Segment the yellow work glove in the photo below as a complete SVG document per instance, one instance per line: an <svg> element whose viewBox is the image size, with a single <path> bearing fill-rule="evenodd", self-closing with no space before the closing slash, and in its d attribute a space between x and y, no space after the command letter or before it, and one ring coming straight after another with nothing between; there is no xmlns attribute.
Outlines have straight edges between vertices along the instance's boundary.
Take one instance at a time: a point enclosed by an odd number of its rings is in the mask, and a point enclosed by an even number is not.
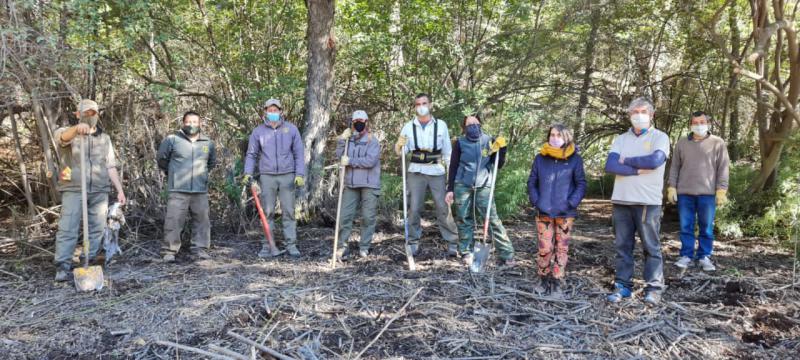
<svg viewBox="0 0 800 360"><path fill-rule="evenodd" d="M727 191L726 189L718 189L716 192L716 205L718 206L722 206L726 204L728 202Z"/></svg>
<svg viewBox="0 0 800 360"><path fill-rule="evenodd" d="M343 166L348 166L349 164L349 157L345 155L344 154L341 158L340 163Z"/></svg>
<svg viewBox="0 0 800 360"><path fill-rule="evenodd" d="M301 176L296 176L294 180L295 185L298 187L303 187L304 185L304 178Z"/></svg>
<svg viewBox="0 0 800 360"><path fill-rule="evenodd" d="M677 203L677 189L674 187L668 187L667 192L667 199L668 203L675 204Z"/></svg>
<svg viewBox="0 0 800 360"><path fill-rule="evenodd" d="M245 175L244 175L241 181L241 185L244 186L249 186L250 184L253 180L251 175L247 174Z"/></svg>
<svg viewBox="0 0 800 360"><path fill-rule="evenodd" d="M507 146L507 142L505 138L502 136L497 136L491 145L491 154L493 154L503 148Z"/></svg>
<svg viewBox="0 0 800 360"><path fill-rule="evenodd" d="M394 148L396 154L399 155L403 155L403 150L406 144L408 139L404 136L402 135L398 137L398 138Z"/></svg>
<svg viewBox="0 0 800 360"><path fill-rule="evenodd" d="M346 141L350 138L352 134L352 130L350 128L346 128L338 137L338 140L345 141Z"/></svg>

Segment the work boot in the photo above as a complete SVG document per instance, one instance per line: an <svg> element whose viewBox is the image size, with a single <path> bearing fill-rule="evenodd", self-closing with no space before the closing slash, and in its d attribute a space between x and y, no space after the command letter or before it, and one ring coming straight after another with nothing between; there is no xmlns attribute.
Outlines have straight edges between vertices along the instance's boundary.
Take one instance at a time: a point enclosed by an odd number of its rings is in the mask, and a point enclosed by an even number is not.
<svg viewBox="0 0 800 360"><path fill-rule="evenodd" d="M420 251L419 244L409 244L410 249L412 254L412 256L416 257L419 253Z"/></svg>
<svg viewBox="0 0 800 360"><path fill-rule="evenodd" d="M349 248L343 248L345 249L341 249L337 250L337 256L341 262L346 262L352 259L352 254Z"/></svg>
<svg viewBox="0 0 800 360"><path fill-rule="evenodd" d="M197 248L199 249L194 249L191 251L193 256L197 258L202 260L211 259L211 256L207 253L205 249L201 248Z"/></svg>
<svg viewBox="0 0 800 360"><path fill-rule="evenodd" d="M687 269L691 264L692 263L692 259L686 256L681 256L674 264L675 264L675 266L681 269Z"/></svg>
<svg viewBox="0 0 800 360"><path fill-rule="evenodd" d="M507 268L513 267L516 265L516 261L512 258L506 259L502 259L502 257L499 261L499 265L502 267L506 267Z"/></svg>
<svg viewBox="0 0 800 360"><path fill-rule="evenodd" d="M457 257L458 255L458 251L457 244L448 244L448 246L447 255L450 257Z"/></svg>
<svg viewBox="0 0 800 360"><path fill-rule="evenodd" d="M286 246L286 250L290 256L296 258L301 256L301 254L297 248L296 245L292 244L293 245L288 245Z"/></svg>
<svg viewBox="0 0 800 360"><path fill-rule="evenodd" d="M275 249L274 253L270 248L268 244L264 244L258 254L258 257L263 258L269 258L276 257L282 254L283 252L276 249Z"/></svg>
<svg viewBox="0 0 800 360"><path fill-rule="evenodd" d="M359 252L359 257L362 258L367 258L369 254L369 250L367 249L360 249Z"/></svg>
<svg viewBox="0 0 800 360"><path fill-rule="evenodd" d="M534 290L537 294L541 295L545 295L549 293L550 284L549 277L550 276L540 276L538 284L534 286Z"/></svg>
<svg viewBox="0 0 800 360"><path fill-rule="evenodd" d="M55 275L55 282L65 282L70 280L71 276L71 270L69 266L67 265L62 265L57 268L57 271Z"/></svg>
<svg viewBox="0 0 800 360"><path fill-rule="evenodd" d="M163 262L167 263L171 263L175 262L175 255L173 254L165 254L162 258Z"/></svg>
<svg viewBox="0 0 800 360"><path fill-rule="evenodd" d="M474 259L474 255L471 253L467 253L462 255L462 261L464 265L468 267L472 266Z"/></svg>
<svg viewBox="0 0 800 360"><path fill-rule="evenodd" d="M562 299L564 298L564 294L562 288L562 282L560 279L552 278L550 280L550 291L549 293L550 297L558 299Z"/></svg>

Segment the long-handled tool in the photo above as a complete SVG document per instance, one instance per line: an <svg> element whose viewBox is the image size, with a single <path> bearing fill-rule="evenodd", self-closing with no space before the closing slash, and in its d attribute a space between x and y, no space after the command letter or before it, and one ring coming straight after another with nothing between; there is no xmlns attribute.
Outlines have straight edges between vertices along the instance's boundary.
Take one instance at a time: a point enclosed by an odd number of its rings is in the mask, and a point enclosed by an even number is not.
<svg viewBox="0 0 800 360"><path fill-rule="evenodd" d="M408 227L407 206L407 196L406 173L406 169L405 152L401 156L403 196L403 218L404 222L405 250L407 259L408 267L410 271L415 271L416 269L414 258L411 249L409 242L409 231Z"/></svg>
<svg viewBox="0 0 800 360"><path fill-rule="evenodd" d="M335 269L337 260L338 244L339 239L340 217L341 210L345 176L346 168L344 165L339 165L339 188L337 208L336 218L334 239L332 251L331 268ZM348 137L345 141L343 156L348 156L348 147L350 140ZM347 242L347 239L343 240Z"/></svg>
<svg viewBox="0 0 800 360"><path fill-rule="evenodd" d="M270 228L262 207L260 201L258 192L254 186L251 186L251 190L256 207L258 212L268 245L270 249L271 256L275 257L281 255L284 251L279 251L275 244L274 240L272 236Z"/></svg>
<svg viewBox="0 0 800 360"><path fill-rule="evenodd" d="M486 240L489 228L489 223L493 202L493 197L499 164L500 151L499 149L495 156L494 163L490 186L490 192L486 211L484 215L484 222L482 238L480 243L476 243L473 254L474 258L469 270L472 272L482 272L484 266L490 254L490 247L487 245ZM477 202L477 198L473 200Z"/></svg>
<svg viewBox="0 0 800 360"><path fill-rule="evenodd" d="M84 262L83 267L73 269L73 275L76 288L79 291L101 290L104 285L104 278L102 266L89 266L90 241L89 240L88 207L88 201L86 177L87 177L86 161L85 157L88 156L87 150L88 150L86 135L79 136L80 155L81 197L82 213Z"/></svg>

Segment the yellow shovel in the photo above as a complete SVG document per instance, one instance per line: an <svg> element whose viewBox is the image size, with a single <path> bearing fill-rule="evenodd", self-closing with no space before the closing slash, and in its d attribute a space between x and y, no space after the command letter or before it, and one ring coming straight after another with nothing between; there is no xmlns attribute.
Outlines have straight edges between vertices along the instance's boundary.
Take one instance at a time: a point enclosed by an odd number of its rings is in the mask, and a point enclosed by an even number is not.
<svg viewBox="0 0 800 360"><path fill-rule="evenodd" d="M83 237L84 262L83 267L73 269L73 275L76 288L79 291L101 290L104 285L104 278L102 266L89 266L89 251L90 247L89 236L88 213L88 202L86 178L86 159L88 149L86 135L80 135L80 162L81 190Z"/></svg>

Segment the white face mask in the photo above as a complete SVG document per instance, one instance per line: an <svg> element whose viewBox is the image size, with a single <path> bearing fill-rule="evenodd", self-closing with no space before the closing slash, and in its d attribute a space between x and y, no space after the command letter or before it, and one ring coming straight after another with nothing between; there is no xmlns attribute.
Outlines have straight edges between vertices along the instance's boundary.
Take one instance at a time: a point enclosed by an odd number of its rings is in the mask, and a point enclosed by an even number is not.
<svg viewBox="0 0 800 360"><path fill-rule="evenodd" d="M424 116L428 115L430 110L428 106L420 106L416 108L416 111L419 116Z"/></svg>
<svg viewBox="0 0 800 360"><path fill-rule="evenodd" d="M644 129L649 127L650 123L650 116L649 114L637 113L638 114L631 115L631 123L634 128L638 130Z"/></svg>
<svg viewBox="0 0 800 360"><path fill-rule="evenodd" d="M695 125L691 126L691 129L694 134L700 137L705 137L709 130L709 126L705 124L701 124L703 125Z"/></svg>

